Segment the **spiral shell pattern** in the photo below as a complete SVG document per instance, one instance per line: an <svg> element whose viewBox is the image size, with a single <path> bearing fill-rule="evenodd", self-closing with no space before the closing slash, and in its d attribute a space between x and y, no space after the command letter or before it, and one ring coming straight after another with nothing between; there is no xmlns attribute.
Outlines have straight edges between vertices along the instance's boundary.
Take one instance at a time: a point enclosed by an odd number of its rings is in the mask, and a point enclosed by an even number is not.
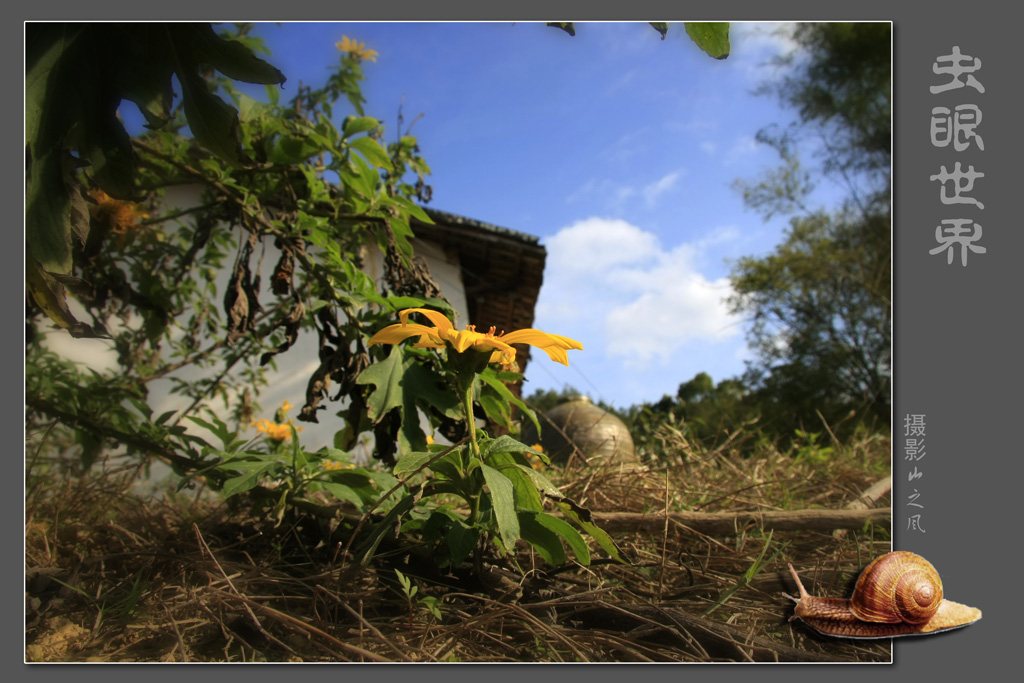
<svg viewBox="0 0 1024 683"><path fill-rule="evenodd" d="M857 581L850 607L851 611L860 619L867 622L921 624L928 621L938 610L943 598L942 585L937 571L927 560L913 553L905 551L896 551L880 557L868 565Z"/></svg>

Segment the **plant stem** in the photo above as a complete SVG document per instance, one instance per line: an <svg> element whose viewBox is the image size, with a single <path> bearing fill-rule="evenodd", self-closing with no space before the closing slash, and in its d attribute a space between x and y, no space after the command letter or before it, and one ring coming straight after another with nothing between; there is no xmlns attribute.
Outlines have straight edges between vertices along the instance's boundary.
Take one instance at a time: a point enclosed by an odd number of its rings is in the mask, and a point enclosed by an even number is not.
<svg viewBox="0 0 1024 683"><path fill-rule="evenodd" d="M471 440L471 444L472 454L479 459L481 453L477 439L476 432L476 427L473 409L473 403L474 393L473 389L475 376L470 376L466 382L460 377L459 383L463 402L463 407L466 417L467 430Z"/></svg>

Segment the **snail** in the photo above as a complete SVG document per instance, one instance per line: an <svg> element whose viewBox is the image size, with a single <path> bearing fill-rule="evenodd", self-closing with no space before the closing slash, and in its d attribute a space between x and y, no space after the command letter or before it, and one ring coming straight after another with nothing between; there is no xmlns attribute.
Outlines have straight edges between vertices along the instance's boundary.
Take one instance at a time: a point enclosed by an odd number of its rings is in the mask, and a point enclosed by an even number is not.
<svg viewBox="0 0 1024 683"><path fill-rule="evenodd" d="M851 599L814 597L808 594L791 563L789 567L799 591L799 598L787 595L797 603L791 620L798 619L822 634L848 638L886 638L934 633L962 627L978 621L982 615L981 610L944 599L939 574L927 560L911 552L895 551L879 557L868 565L857 580Z"/></svg>

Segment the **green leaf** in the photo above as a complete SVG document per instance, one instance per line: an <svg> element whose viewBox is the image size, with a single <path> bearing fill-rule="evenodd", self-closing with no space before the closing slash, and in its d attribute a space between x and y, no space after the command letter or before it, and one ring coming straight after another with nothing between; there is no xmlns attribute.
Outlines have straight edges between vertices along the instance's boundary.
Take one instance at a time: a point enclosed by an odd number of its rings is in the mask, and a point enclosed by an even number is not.
<svg viewBox="0 0 1024 683"><path fill-rule="evenodd" d="M277 107L278 105L280 94L280 89L278 85L274 84L265 84L265 90L267 94L269 104L273 107Z"/></svg>
<svg viewBox="0 0 1024 683"><path fill-rule="evenodd" d="M729 36L729 22L685 22L685 31L697 45L710 56L716 59L724 59L728 57L731 51Z"/></svg>
<svg viewBox="0 0 1024 683"><path fill-rule="evenodd" d="M555 533L567 542L579 562L585 566L589 566L591 559L590 551L585 541L578 531L565 521L542 512L537 512L534 517L534 521L541 526Z"/></svg>
<svg viewBox="0 0 1024 683"><path fill-rule="evenodd" d="M338 500L350 502L358 507L364 506L365 502L361 496L351 487L331 481L321 481L320 485Z"/></svg>
<svg viewBox="0 0 1024 683"><path fill-rule="evenodd" d="M399 479L418 470L425 463L436 454L428 452L414 452L399 457L395 465L392 469L392 474Z"/></svg>
<svg viewBox="0 0 1024 683"><path fill-rule="evenodd" d="M362 117L348 116L343 123L342 132L344 137L350 137L363 132L374 129L380 125L379 121L372 117Z"/></svg>
<svg viewBox="0 0 1024 683"><path fill-rule="evenodd" d="M64 182L60 156L61 152L56 152L32 159L27 187L26 206L26 244L28 261L37 261L42 270L50 273L69 274L72 268L72 252L71 207L70 194ZM64 302L63 290L58 298Z"/></svg>
<svg viewBox="0 0 1024 683"><path fill-rule="evenodd" d="M661 34L662 41L664 40L667 34L669 26L667 22L649 22L651 26Z"/></svg>
<svg viewBox="0 0 1024 683"><path fill-rule="evenodd" d="M324 148L305 137L290 135L284 135L275 139L267 154L267 160L272 163L288 166L299 163L320 153Z"/></svg>
<svg viewBox="0 0 1024 683"><path fill-rule="evenodd" d="M454 566L460 563L468 557L473 551L477 543L479 535L478 530L472 528L458 520L452 520L446 536L446 540L451 556L451 565Z"/></svg>
<svg viewBox="0 0 1024 683"><path fill-rule="evenodd" d="M404 393L402 381L406 370L410 367L412 361L403 357L400 347L393 346L387 358L366 368L357 378L357 384L368 385L373 385L377 388L371 393L368 403L368 416L375 424L391 409L403 406Z"/></svg>
<svg viewBox="0 0 1024 683"><path fill-rule="evenodd" d="M229 78L255 84L283 84L286 78L282 72L258 57L247 47L237 40L228 39L218 36L210 24L200 23L172 23L167 25L168 32L178 49L190 48L196 62L208 64Z"/></svg>
<svg viewBox="0 0 1024 683"><path fill-rule="evenodd" d="M538 488L533 479L525 470L532 470L516 461L515 457L507 452L493 452L484 457L485 462L505 475L513 485L516 510L543 510L543 504L538 492Z"/></svg>
<svg viewBox="0 0 1024 683"><path fill-rule="evenodd" d="M404 262L408 266L411 262L413 255L413 249L409 240L415 237L407 219L400 217L394 217L386 221L387 225L393 236L395 243Z"/></svg>
<svg viewBox="0 0 1024 683"><path fill-rule="evenodd" d="M78 142L79 154L90 163L88 172L109 196L122 198L131 197L134 193L136 164L130 136L115 115L115 111L94 105L84 109L85 120L79 129Z"/></svg>
<svg viewBox="0 0 1024 683"><path fill-rule="evenodd" d="M529 466L520 464L516 465L532 480L534 486L541 492L555 496L562 496L561 492L545 475ZM537 454L544 457L543 454Z"/></svg>
<svg viewBox="0 0 1024 683"><path fill-rule="evenodd" d="M238 435L238 431L229 432L226 423L214 417L212 423L195 416L186 416L186 419L208 430L221 441L225 450Z"/></svg>
<svg viewBox="0 0 1024 683"><path fill-rule="evenodd" d="M550 529L537 522L536 515L541 513L530 511L520 511L518 515L522 538L533 546L547 563L554 566L563 564L567 560L561 539Z"/></svg>
<svg viewBox="0 0 1024 683"><path fill-rule="evenodd" d="M227 469L236 469L249 470L246 474L228 479L221 490L222 495L227 498L249 490L255 487L267 472L276 467L278 463L272 461L266 462L232 463Z"/></svg>
<svg viewBox="0 0 1024 683"><path fill-rule="evenodd" d="M380 543L384 537L394 526L400 517L411 509L415 503L414 495L408 495L399 501L378 524L373 527L368 536L360 545L354 554L363 566L367 566L372 559Z"/></svg>
<svg viewBox="0 0 1024 683"><path fill-rule="evenodd" d="M361 157L351 157L351 162L355 166L355 170L344 168L340 173L341 178L344 185L354 190L366 199L371 199L377 195L376 189L379 179L377 172Z"/></svg>
<svg viewBox="0 0 1024 683"><path fill-rule="evenodd" d="M444 478L457 482L461 480L461 460L462 454L467 447L464 446L454 450L431 465L431 471ZM458 495L462 495L461 490Z"/></svg>
<svg viewBox="0 0 1024 683"><path fill-rule="evenodd" d="M419 425L417 417L417 405L436 409L448 417L457 418L461 413L460 405L455 395L443 389L443 379L419 362L413 354L404 352L403 347L395 346L385 360L371 366L362 372L356 380L358 384L375 386L367 400L368 416L375 424L390 411L397 408L402 412L402 427L399 433L399 443L404 451L426 451L426 437Z"/></svg>
<svg viewBox="0 0 1024 683"><path fill-rule="evenodd" d="M356 493L359 498L359 505L367 505L376 502L381 494L379 486L374 486L367 472L359 469L348 469L344 470L331 470L327 472L326 478L321 480L327 490L335 492L327 487L328 483L340 485ZM346 495L342 490L337 492Z"/></svg>
<svg viewBox="0 0 1024 683"><path fill-rule="evenodd" d="M69 274L72 266L71 209L69 191L65 185L64 150L68 135L80 114L80 104L75 92L76 46L86 28L82 25L29 23L26 28L25 127L27 157L26 210L26 236L27 250L39 263L43 270L52 273Z"/></svg>
<svg viewBox="0 0 1024 683"><path fill-rule="evenodd" d="M359 152L363 155L370 164L377 167L392 170L393 166L390 158L387 153L376 140L368 137L362 137L348 141L349 147Z"/></svg>
<svg viewBox="0 0 1024 683"><path fill-rule="evenodd" d="M434 222L422 208L407 198L399 195L390 198L391 202L398 205L408 213L424 223L433 224Z"/></svg>
<svg viewBox="0 0 1024 683"><path fill-rule="evenodd" d="M785 545L778 547L768 561L763 560L771 542L773 532L770 531L765 539L765 543L760 554L737 581L736 585L731 588L722 594L716 603L704 612L702 616L708 616L728 601L736 592L749 585L752 580L767 566L772 565L780 554L785 550Z"/></svg>
<svg viewBox="0 0 1024 683"><path fill-rule="evenodd" d="M481 449L481 455L485 459L499 453L526 452L533 452L532 448L522 443L508 435L502 435L487 442Z"/></svg>
<svg viewBox="0 0 1024 683"><path fill-rule="evenodd" d="M499 397L506 402L514 405L533 422L538 434L542 431L535 412L524 402L510 391L503 378L504 373L496 371L491 366L478 376L485 384L488 389L497 393Z"/></svg>
<svg viewBox="0 0 1024 683"><path fill-rule="evenodd" d="M486 415L494 422L506 428L511 428L511 413L508 403L502 400L497 396L492 393L485 391L478 396L478 400Z"/></svg>
<svg viewBox="0 0 1024 683"><path fill-rule="evenodd" d="M247 165L251 162L242 149L238 115L235 109L209 91L206 81L196 73L178 69L177 75L182 88L183 106L190 128L197 142L221 158L235 165Z"/></svg>
<svg viewBox="0 0 1024 683"><path fill-rule="evenodd" d="M562 498L554 499L556 504L562 511L564 515L578 525L595 540L610 557L623 564L631 564L621 556L621 552L608 534L590 521L590 512L569 499Z"/></svg>
<svg viewBox="0 0 1024 683"><path fill-rule="evenodd" d="M490 492L491 501L500 536L506 550L512 552L515 542L520 536L520 530L514 502L514 487L512 482L501 472L485 464L481 464L481 470Z"/></svg>

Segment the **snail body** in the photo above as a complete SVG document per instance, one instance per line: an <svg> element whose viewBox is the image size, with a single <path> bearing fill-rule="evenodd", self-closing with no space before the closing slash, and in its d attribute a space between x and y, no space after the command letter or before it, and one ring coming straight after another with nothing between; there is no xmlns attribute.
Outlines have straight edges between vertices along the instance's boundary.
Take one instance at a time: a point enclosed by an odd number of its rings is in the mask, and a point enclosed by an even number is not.
<svg viewBox="0 0 1024 683"><path fill-rule="evenodd" d="M981 610L944 599L941 581L935 568L924 558L906 551L895 551L875 559L859 576L851 599L814 597L808 594L791 564L789 568L799 589L799 598L792 598L798 603L790 620L799 619L821 634L850 638L886 638L934 633L962 627L981 619Z"/></svg>

